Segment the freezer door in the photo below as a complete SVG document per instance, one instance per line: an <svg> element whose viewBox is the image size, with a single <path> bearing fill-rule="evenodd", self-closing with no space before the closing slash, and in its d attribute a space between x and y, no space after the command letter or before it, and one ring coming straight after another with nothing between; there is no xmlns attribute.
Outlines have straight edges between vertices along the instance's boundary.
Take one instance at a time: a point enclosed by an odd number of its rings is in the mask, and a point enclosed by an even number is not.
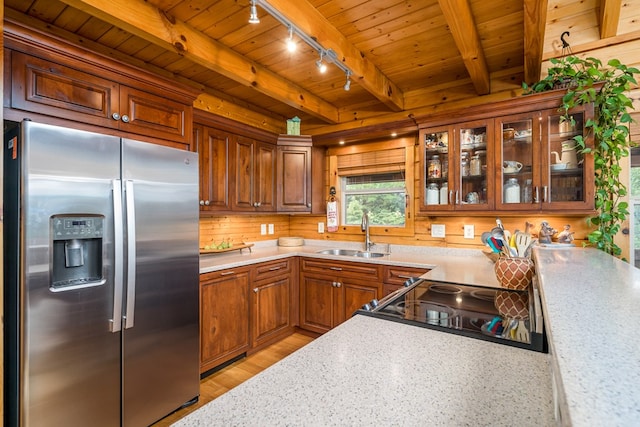
<svg viewBox="0 0 640 427"><path fill-rule="evenodd" d="M130 140L124 140L122 157L126 207L127 243L126 292L123 349L124 388L123 415L125 426L146 426L163 417L199 395L199 260L198 237L199 218L198 197L198 162L196 153Z"/></svg>
<svg viewBox="0 0 640 427"><path fill-rule="evenodd" d="M120 176L120 149L119 138L46 125L26 121L22 127L22 140L18 142L20 155L15 158L22 161L22 226L19 249L21 253L20 283L5 283L5 286L20 286L19 301L15 302L21 311L20 369L21 373L20 408L22 424L32 426L70 425L112 426L120 424L120 375L121 335L110 331L113 315L113 210L112 182ZM90 286L72 286L60 288L53 286L53 218L60 216L102 219L102 275L104 280L93 281ZM79 264L78 245L70 249L71 259L66 262L74 266Z"/></svg>

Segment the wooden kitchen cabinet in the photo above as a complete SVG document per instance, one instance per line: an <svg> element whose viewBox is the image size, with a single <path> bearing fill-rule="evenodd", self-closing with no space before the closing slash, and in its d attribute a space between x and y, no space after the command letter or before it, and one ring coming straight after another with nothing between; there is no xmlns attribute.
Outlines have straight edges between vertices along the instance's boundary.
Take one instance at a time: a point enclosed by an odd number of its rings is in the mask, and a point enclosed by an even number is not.
<svg viewBox="0 0 640 427"><path fill-rule="evenodd" d="M277 153L278 157L277 168L277 211L282 212L312 212L312 143L311 136L279 135L277 145Z"/></svg>
<svg viewBox="0 0 640 427"><path fill-rule="evenodd" d="M200 373L205 372L247 351L251 346L249 330L250 308L249 286L250 280L249 268L242 267L203 274L200 277Z"/></svg>
<svg viewBox="0 0 640 427"><path fill-rule="evenodd" d="M289 258L287 259L257 264L252 270L252 290L250 294L251 302L251 335L252 349L258 348L271 343L293 332L291 297L295 282L293 274L295 259Z"/></svg>
<svg viewBox="0 0 640 427"><path fill-rule="evenodd" d="M557 109L548 109L537 112L501 117L496 119L496 131L499 136L496 164L497 168L496 193L497 208L501 210L554 212L581 211L588 212L594 208L594 172L593 157L580 154L573 139L577 135L583 136L587 147L593 147L593 138L586 130L585 126L588 120L593 119L593 104L576 107L570 113L576 123L572 128L569 123L560 123L560 115ZM509 192L513 188L519 189L519 197L514 198Z"/></svg>
<svg viewBox="0 0 640 427"><path fill-rule="evenodd" d="M431 270L431 269L400 266L391 266L385 265L383 268L383 292L382 297L386 296L398 289L404 286L404 284L408 279L417 278Z"/></svg>
<svg viewBox="0 0 640 427"><path fill-rule="evenodd" d="M49 53L55 59L43 58L16 51L11 51L11 85L10 108L51 116L153 138L172 141L190 146L192 119L192 102L195 97L179 96L156 86L142 82L127 84L123 83L114 75L106 75L99 70L94 70L83 64Z"/></svg>
<svg viewBox="0 0 640 427"><path fill-rule="evenodd" d="M356 262L340 262L329 260L306 258L302 258L300 269L300 327L315 332L324 333L351 317L355 311L373 299L379 299L382 293L382 287L381 266Z"/></svg>
<svg viewBox="0 0 640 427"><path fill-rule="evenodd" d="M571 151L575 143L571 138L583 134L587 147L593 147L593 138L585 129L585 125L593 116L593 105L581 106L571 111L577 125L571 129L559 122L561 98L564 93L560 90L525 96L480 107L470 107L453 115L430 118L430 122L421 124L419 132L420 152L420 179L421 191L420 214L460 213L470 211L487 213L516 211L529 213L550 212L590 213L594 208L594 170L592 157ZM576 159L565 168L562 163L562 154ZM451 118L465 117L465 121L451 121Z"/></svg>
<svg viewBox="0 0 640 427"><path fill-rule="evenodd" d="M230 187L233 191L232 196L232 210L237 211L262 212L274 212L276 208L275 201L276 148L274 144L260 142L250 138L234 135L232 139L231 162L230 166L231 174Z"/></svg>
<svg viewBox="0 0 640 427"><path fill-rule="evenodd" d="M225 133L213 128L198 124L194 124L194 143L197 149L199 156L199 178L200 210L205 211L226 210L230 210L229 185L229 148L230 150L229 138Z"/></svg>

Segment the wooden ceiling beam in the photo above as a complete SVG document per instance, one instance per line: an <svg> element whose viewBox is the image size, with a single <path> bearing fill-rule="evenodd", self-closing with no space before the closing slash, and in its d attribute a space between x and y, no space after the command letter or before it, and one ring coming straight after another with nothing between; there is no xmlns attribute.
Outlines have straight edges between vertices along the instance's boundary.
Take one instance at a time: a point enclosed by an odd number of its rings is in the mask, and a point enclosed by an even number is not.
<svg viewBox="0 0 640 427"><path fill-rule="evenodd" d="M330 48L336 52L338 59L343 63L353 72L352 80L362 87L393 111L400 111L404 110L403 91L385 75L359 50L315 8L305 0L264 0L297 27L307 35L313 38L326 49Z"/></svg>
<svg viewBox="0 0 640 427"><path fill-rule="evenodd" d="M468 0L438 0L440 7L441 8L455 42L460 52L464 63L478 95L484 95L490 93L490 74L478 33Z"/></svg>
<svg viewBox="0 0 640 427"><path fill-rule="evenodd" d="M603 39L616 36L617 34L618 26L620 18L622 0L600 0L600 7L599 19L600 31L600 38Z"/></svg>
<svg viewBox="0 0 640 427"><path fill-rule="evenodd" d="M546 24L548 0L524 0L524 81L530 84L540 80Z"/></svg>
<svg viewBox="0 0 640 427"><path fill-rule="evenodd" d="M164 48L173 50L187 58L235 81L248 86L272 98L317 117L329 123L339 123L339 111L336 107L311 93L284 79L194 29L185 23L177 20L142 0L60 0L66 4Z"/></svg>

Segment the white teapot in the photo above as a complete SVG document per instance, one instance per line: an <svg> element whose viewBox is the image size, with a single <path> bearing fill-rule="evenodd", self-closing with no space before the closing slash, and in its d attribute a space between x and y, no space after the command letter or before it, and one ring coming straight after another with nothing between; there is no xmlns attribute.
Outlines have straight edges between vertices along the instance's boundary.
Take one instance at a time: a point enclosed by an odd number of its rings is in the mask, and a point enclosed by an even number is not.
<svg viewBox="0 0 640 427"><path fill-rule="evenodd" d="M550 153L555 156L555 164L566 164L567 169L577 168L578 166L577 153L575 143L572 141L568 141L561 144L562 148L560 156L555 150Z"/></svg>

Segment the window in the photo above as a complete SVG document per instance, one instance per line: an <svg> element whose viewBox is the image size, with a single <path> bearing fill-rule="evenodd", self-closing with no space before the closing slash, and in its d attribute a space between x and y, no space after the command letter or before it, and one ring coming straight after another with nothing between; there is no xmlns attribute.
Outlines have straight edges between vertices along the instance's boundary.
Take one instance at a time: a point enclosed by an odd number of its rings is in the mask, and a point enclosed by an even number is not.
<svg viewBox="0 0 640 427"><path fill-rule="evenodd" d="M342 178L342 192L345 201L342 214L342 223L346 225L360 225L364 209L368 212L370 225L381 226L391 226L404 227L405 223L407 203L407 194L404 173L398 172L394 173L384 173L346 176Z"/></svg>

